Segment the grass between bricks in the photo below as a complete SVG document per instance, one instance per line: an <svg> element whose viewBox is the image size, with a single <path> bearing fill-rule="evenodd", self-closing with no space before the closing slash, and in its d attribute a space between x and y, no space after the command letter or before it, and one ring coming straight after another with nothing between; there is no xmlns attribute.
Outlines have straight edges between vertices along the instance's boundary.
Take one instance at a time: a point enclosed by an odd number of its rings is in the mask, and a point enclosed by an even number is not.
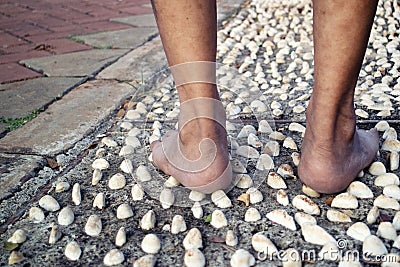
<svg viewBox="0 0 400 267"><path fill-rule="evenodd" d="M19 118L4 118L0 119L1 121L2 122L7 124L7 129L8 131L12 131L15 130L24 125L28 122L32 120L37 117L40 112L38 111L40 110L34 110L33 112L26 116Z"/></svg>

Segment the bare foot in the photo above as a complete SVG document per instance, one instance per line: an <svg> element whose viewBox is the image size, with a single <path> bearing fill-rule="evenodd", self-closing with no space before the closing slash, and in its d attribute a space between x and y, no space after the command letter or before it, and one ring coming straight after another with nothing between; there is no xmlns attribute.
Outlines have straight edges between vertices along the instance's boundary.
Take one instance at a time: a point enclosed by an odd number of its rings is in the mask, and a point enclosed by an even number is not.
<svg viewBox="0 0 400 267"><path fill-rule="evenodd" d="M225 111L223 111L223 116L218 119L214 119L202 118L201 113L197 113L199 118L191 119L185 119L183 113L188 114L186 109L181 107L180 125L183 125L180 131L170 131L165 134L161 141L156 141L151 144L152 156L155 165L165 173L174 177L183 185L188 188L205 193L211 193L219 189L224 189L228 187L232 181L232 172L229 160L226 133L225 128Z"/></svg>
<svg viewBox="0 0 400 267"><path fill-rule="evenodd" d="M335 193L344 190L356 177L359 172L370 164L375 157L378 150L378 132L374 129L369 131L361 130L355 130L355 120L346 118L348 119L339 119L337 124L336 135L332 138L325 138L327 134L326 132L313 131L312 118L307 128L302 145L302 154L298 170L299 177L305 184L317 191L323 193Z"/></svg>

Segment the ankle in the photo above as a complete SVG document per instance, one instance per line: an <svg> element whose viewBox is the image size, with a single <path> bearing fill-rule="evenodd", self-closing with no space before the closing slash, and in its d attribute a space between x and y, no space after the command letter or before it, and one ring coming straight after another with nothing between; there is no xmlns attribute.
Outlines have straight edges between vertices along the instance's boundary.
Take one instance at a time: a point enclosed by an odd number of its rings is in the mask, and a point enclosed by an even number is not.
<svg viewBox="0 0 400 267"><path fill-rule="evenodd" d="M306 115L307 126L305 139L312 139L314 143L326 144L347 143L351 142L353 140L356 129L356 116L354 112L354 108L340 107L339 110L334 109L330 109L323 105L314 105L311 100Z"/></svg>

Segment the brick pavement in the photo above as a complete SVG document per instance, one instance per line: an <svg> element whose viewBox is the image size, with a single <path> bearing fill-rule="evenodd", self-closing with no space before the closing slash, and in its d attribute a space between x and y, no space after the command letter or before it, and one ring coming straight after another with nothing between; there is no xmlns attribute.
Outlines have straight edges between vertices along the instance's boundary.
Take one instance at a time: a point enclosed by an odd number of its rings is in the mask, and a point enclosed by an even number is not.
<svg viewBox="0 0 400 267"><path fill-rule="evenodd" d="M8 0L0 2L0 83L6 83L41 76L41 74L29 69L17 62L21 60L85 50L92 49L92 47L72 41L68 37L75 35L85 34L103 31L112 31L132 28L133 26L112 21L112 19L135 15L148 14L152 12L149 6L149 0L73 0L66 1L56 0L39 0L35 1L27 0Z"/></svg>

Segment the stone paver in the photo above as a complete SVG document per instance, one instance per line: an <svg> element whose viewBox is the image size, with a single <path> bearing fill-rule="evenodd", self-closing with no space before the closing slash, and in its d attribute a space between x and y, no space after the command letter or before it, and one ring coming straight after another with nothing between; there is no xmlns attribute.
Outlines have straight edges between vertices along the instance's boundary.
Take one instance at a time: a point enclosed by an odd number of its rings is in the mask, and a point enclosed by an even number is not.
<svg viewBox="0 0 400 267"><path fill-rule="evenodd" d="M69 148L78 141L114 111L121 101L131 94L133 90L131 86L111 81L92 81L84 84L74 89L60 100L50 105L46 111L42 113L36 118L25 125L25 126L7 134L4 138L0 139L0 151L9 152L25 152L46 155L53 155Z"/></svg>
<svg viewBox="0 0 400 267"><path fill-rule="evenodd" d="M18 1L5 0L0 3L0 37L1 43L0 60L0 64L9 63L16 63L21 60L45 56L45 53L32 53L29 46L50 46L54 48L48 51L57 54L61 54L88 49L88 47L68 40L61 39L66 37L103 31L118 30L131 28L129 24L124 24L112 21L109 19L153 13L151 8L145 6L149 1L138 0L128 1L107 1L103 0L95 2L74 0L61 3L55 3L44 0L33 1L17 0ZM18 75L12 75L12 72L3 73L0 77L0 83L2 83L31 78L32 76L30 72L20 70ZM17 52L15 49L16 45L21 47ZM5 65L0 68L9 68L9 66Z"/></svg>
<svg viewBox="0 0 400 267"><path fill-rule="evenodd" d="M37 71L41 71L49 76L80 77L89 76L98 71L104 66L114 61L128 51L124 49L96 49L94 50L84 51L61 55L40 58L27 60L23 60L22 63Z"/></svg>
<svg viewBox="0 0 400 267"><path fill-rule="evenodd" d="M30 114L32 111L40 109L58 98L60 98L70 89L82 81L82 78L64 78L42 77L20 82L16 82L8 84L4 84L0 85L0 99L3 99L0 103L0 118L19 118Z"/></svg>
<svg viewBox="0 0 400 267"><path fill-rule="evenodd" d="M74 36L74 38L84 41L85 44L95 47L102 48L135 48L147 41L158 33L158 29L153 27L143 27L139 28L135 28L123 30L96 33L87 35Z"/></svg>
<svg viewBox="0 0 400 267"><path fill-rule="evenodd" d="M157 27L157 26L154 15L152 14L147 14L143 15L139 15L126 17L111 19L111 21L113 21L130 25L137 27Z"/></svg>
<svg viewBox="0 0 400 267"><path fill-rule="evenodd" d="M26 155L8 154L0 153L0 201L11 195L19 186L30 178L35 172L35 170L43 166L45 162L43 158L38 156Z"/></svg>
<svg viewBox="0 0 400 267"><path fill-rule="evenodd" d="M135 80L140 81L142 77L146 80L159 71L163 69L167 66L167 62L160 38L156 38L151 41L136 49L122 57L116 62L111 66L105 69L99 73L97 77L101 79L113 79L125 81L130 81Z"/></svg>
<svg viewBox="0 0 400 267"><path fill-rule="evenodd" d="M22 66L17 63L7 63L5 64L1 64L0 79L0 83L4 83L13 81L17 81L32 78L43 76L39 73L31 70Z"/></svg>

